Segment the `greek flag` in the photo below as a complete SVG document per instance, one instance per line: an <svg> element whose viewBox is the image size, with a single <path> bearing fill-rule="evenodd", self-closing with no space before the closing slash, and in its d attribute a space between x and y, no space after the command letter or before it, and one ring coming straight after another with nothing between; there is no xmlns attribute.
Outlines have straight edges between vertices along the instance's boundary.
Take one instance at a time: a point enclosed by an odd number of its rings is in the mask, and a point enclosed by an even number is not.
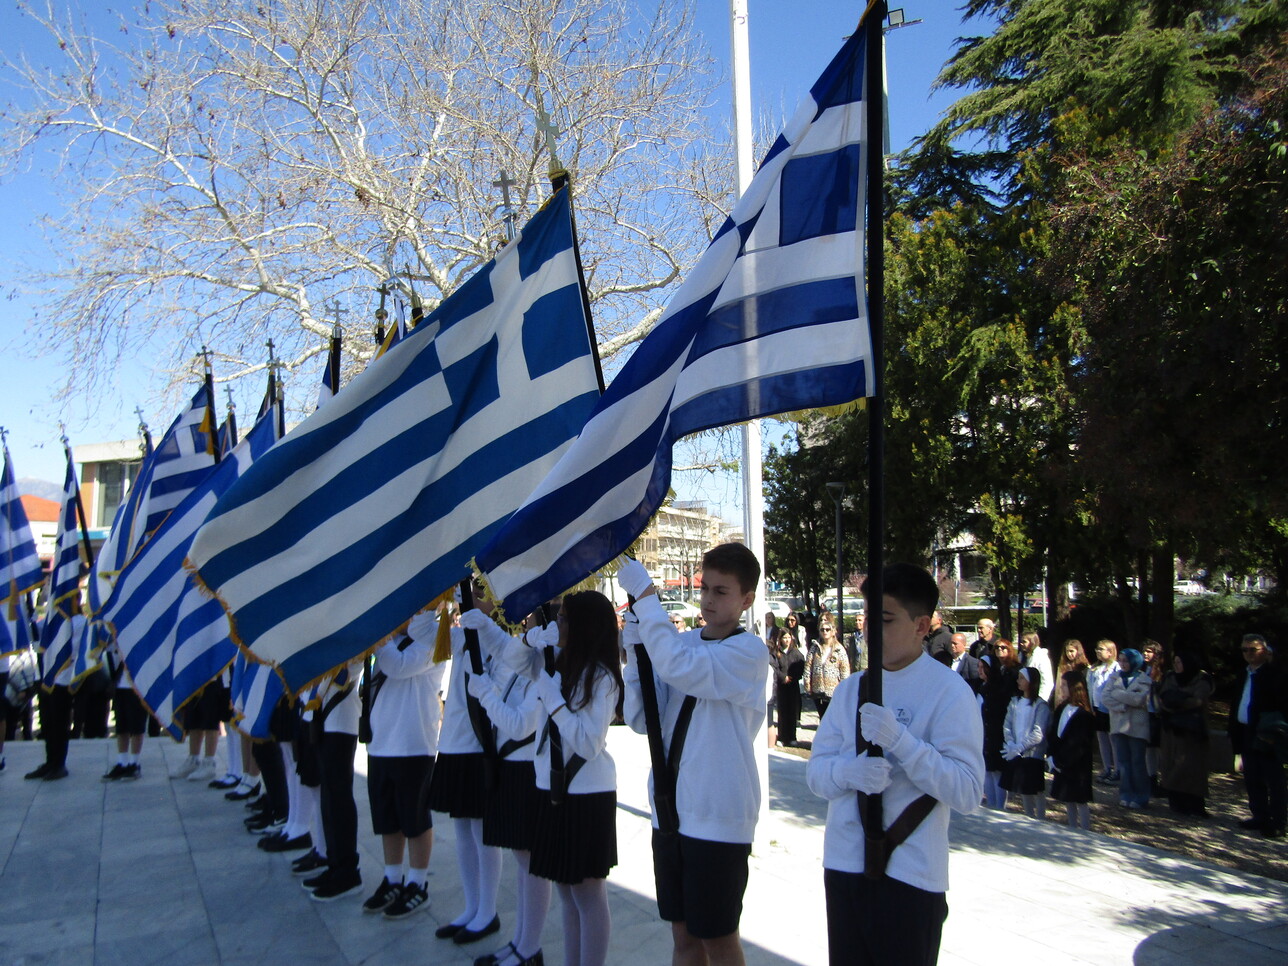
<svg viewBox="0 0 1288 966"><path fill-rule="evenodd" d="M66 470L57 535L44 622L41 629L40 646L42 651L43 685L52 687L56 676L68 662L78 655L86 635L82 633L79 640L73 640L71 616L80 594L79 580L81 568L79 519L77 512L78 482L71 453L68 449ZM80 670L82 677L91 668L84 666L74 667L73 680Z"/></svg>
<svg viewBox="0 0 1288 966"><path fill-rule="evenodd" d="M42 567L17 485L10 454L6 446L4 450L3 472L0 476L0 603L4 608L4 619L16 623L22 610L21 606L25 594L38 588L43 581Z"/></svg>
<svg viewBox="0 0 1288 966"><path fill-rule="evenodd" d="M469 560L553 465L582 425L599 394L574 254L568 192L560 191L539 211L521 234L391 349L376 359L337 396L294 430L220 499L193 545L189 560L230 612L236 639L283 672L288 687L297 692L385 638L441 592L469 575Z"/></svg>
<svg viewBox="0 0 1288 966"><path fill-rule="evenodd" d="M203 382L187 407L174 421L159 444L145 460L134 484L117 511L108 537L99 551L95 569L95 579L90 582L90 612L96 616L110 595L116 576L167 516L210 471L217 461L217 442L214 437L210 388Z"/></svg>
<svg viewBox="0 0 1288 966"><path fill-rule="evenodd" d="M277 440L277 420L272 412L256 424L241 443L185 498L121 572L99 616L112 635L139 694L162 723L170 722L180 707L235 659L236 647L229 639L228 620L220 604L199 588L183 565L194 536L219 497L229 489L251 464L269 450Z"/></svg>
<svg viewBox="0 0 1288 966"><path fill-rule="evenodd" d="M337 393L340 383L340 370L342 345L338 325L331 338L326 363L323 370L319 393L315 409L319 409Z"/></svg>
<svg viewBox="0 0 1288 966"><path fill-rule="evenodd" d="M250 737L260 739L271 737L270 725L272 713L278 702L285 694L285 684L277 671L268 665L249 660L239 651L232 668L230 688L234 713L233 725Z"/></svg>
<svg viewBox="0 0 1288 966"><path fill-rule="evenodd" d="M672 445L684 435L785 411L839 404L870 394L873 383L862 257L865 173L870 147L865 141L864 36L859 30L831 62L790 124L776 140L749 187L660 320L610 385L575 444L476 560L509 618L516 621L616 557L641 534L670 488Z"/></svg>

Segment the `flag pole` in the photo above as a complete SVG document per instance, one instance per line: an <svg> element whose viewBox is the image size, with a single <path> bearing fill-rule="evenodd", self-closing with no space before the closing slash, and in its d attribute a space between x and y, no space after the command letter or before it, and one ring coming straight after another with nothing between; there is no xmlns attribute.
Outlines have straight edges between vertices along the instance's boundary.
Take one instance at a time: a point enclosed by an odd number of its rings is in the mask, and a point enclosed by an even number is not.
<svg viewBox="0 0 1288 966"><path fill-rule="evenodd" d="M86 514L78 481L75 491L75 500L77 516L84 551L86 556L88 568L92 573L95 563L95 559L88 530ZM72 450L64 428L60 425L61 441L70 467L73 463Z"/></svg>
<svg viewBox="0 0 1288 966"><path fill-rule="evenodd" d="M883 28L887 5L886 0L871 0L862 25L866 31L867 143L867 228L868 320L872 351L872 390L868 404L869 422L868 468L869 504L867 571L867 616L865 632L868 666L865 673L867 701L882 704L884 522L884 430L885 410L884 387L884 103ZM885 839L882 795L867 796L863 825L868 842ZM868 750L870 755L881 756L881 747L873 745ZM854 734L862 735L857 719Z"/></svg>

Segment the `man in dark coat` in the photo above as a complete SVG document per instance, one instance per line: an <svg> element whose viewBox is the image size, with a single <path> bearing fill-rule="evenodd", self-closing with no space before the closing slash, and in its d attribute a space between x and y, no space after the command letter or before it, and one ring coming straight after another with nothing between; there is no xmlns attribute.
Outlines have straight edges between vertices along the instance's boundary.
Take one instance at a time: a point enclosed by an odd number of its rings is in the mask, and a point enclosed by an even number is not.
<svg viewBox="0 0 1288 966"><path fill-rule="evenodd" d="M956 670L971 687L975 693L979 693L982 686L982 678L979 659L972 656L968 653L967 640L965 633L954 633L950 638L951 656L949 666Z"/></svg>
<svg viewBox="0 0 1288 966"><path fill-rule="evenodd" d="M951 632L944 624L940 612L936 610L931 616L930 633L925 636L925 645L929 655L947 666L952 661Z"/></svg>
<svg viewBox="0 0 1288 966"><path fill-rule="evenodd" d="M1288 693L1283 672L1276 666L1271 649L1262 635L1248 634L1243 637L1241 651L1247 666L1231 709L1228 732L1234 751L1242 756L1244 778L1251 817L1240 822L1241 828L1259 831L1267 838L1283 839L1288 821L1288 790L1283 761L1279 753L1284 744L1285 717L1288 713Z"/></svg>

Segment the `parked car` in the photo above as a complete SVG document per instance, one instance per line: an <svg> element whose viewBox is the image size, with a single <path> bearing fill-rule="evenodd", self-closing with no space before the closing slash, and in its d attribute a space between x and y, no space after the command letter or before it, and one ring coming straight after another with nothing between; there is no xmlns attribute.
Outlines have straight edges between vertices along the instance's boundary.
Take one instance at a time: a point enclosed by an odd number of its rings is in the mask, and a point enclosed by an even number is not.
<svg viewBox="0 0 1288 966"><path fill-rule="evenodd" d="M863 597L844 595L842 599L846 616L861 613L865 610L865 602ZM831 614L837 614L837 597L833 595L823 599L822 604Z"/></svg>
<svg viewBox="0 0 1288 966"><path fill-rule="evenodd" d="M682 601L662 600L662 607L673 617L678 615L691 625L695 619L701 614L700 608L690 603Z"/></svg>
<svg viewBox="0 0 1288 966"><path fill-rule="evenodd" d="M767 603L768 610L773 613L776 619L783 622L792 611L790 604L786 601L780 600L769 600Z"/></svg>

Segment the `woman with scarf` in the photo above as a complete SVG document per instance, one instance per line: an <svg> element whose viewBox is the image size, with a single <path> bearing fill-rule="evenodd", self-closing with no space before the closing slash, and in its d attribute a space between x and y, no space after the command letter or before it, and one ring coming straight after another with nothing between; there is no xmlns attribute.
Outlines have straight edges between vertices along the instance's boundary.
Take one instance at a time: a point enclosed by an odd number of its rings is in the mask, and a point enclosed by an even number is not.
<svg viewBox="0 0 1288 966"><path fill-rule="evenodd" d="M1111 676L1105 684L1102 700L1110 716L1110 732L1120 773L1120 805L1130 809L1142 809L1148 806L1151 791L1146 759L1150 727L1148 706L1153 687L1153 680L1144 668L1144 658L1140 651L1131 648L1122 650L1118 657L1119 671Z"/></svg>
<svg viewBox="0 0 1288 966"><path fill-rule="evenodd" d="M1167 795L1170 809L1178 814L1202 817L1206 815L1209 751L1209 736L1207 722L1208 703L1213 692L1213 683L1196 654L1179 652L1173 659L1173 669L1164 675L1156 695L1161 721L1160 782Z"/></svg>

